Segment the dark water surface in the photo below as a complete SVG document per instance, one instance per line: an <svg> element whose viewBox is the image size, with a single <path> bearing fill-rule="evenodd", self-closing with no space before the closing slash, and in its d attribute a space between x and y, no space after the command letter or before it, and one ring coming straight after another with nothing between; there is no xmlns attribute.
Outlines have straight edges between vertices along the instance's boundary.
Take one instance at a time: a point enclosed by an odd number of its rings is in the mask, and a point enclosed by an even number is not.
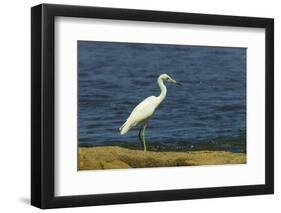
<svg viewBox="0 0 281 213"><path fill-rule="evenodd" d="M166 83L168 91L166 98L149 121L146 133L148 149L153 150L224 150L236 152L246 152L246 48L233 48L169 45L102 42L78 41L78 76L79 86L78 90L79 100L79 137L79 146L119 145L127 147L142 148L137 135L140 128L134 128L126 135L121 136L118 129L125 121L135 106L145 98L152 95L158 96L160 92L157 83L157 77L163 73L167 73L173 78L183 83L185 87L179 87L175 85Z"/></svg>

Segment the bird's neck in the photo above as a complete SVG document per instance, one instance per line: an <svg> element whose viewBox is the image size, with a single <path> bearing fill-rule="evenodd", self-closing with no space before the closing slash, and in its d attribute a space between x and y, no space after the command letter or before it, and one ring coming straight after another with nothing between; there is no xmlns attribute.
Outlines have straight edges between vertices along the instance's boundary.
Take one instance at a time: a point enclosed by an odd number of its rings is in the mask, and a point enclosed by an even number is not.
<svg viewBox="0 0 281 213"><path fill-rule="evenodd" d="M165 99L167 91L166 87L163 82L163 80L159 77L157 81L161 92L159 96L156 98L159 100L159 104Z"/></svg>

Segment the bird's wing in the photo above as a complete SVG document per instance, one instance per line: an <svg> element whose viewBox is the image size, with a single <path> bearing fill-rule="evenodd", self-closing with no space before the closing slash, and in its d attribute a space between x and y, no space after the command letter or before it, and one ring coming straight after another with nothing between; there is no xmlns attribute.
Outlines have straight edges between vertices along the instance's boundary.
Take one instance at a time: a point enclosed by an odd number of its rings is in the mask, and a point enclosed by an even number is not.
<svg viewBox="0 0 281 213"><path fill-rule="evenodd" d="M131 125L132 127L137 125L148 119L150 117L151 117L153 113L157 107L157 103L156 98L155 96L150 96L137 105L131 113L127 120Z"/></svg>

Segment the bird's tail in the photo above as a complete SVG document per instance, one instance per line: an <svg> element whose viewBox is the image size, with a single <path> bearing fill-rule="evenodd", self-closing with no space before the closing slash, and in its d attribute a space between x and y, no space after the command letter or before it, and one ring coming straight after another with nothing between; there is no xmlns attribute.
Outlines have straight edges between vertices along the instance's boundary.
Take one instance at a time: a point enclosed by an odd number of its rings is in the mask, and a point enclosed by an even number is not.
<svg viewBox="0 0 281 213"><path fill-rule="evenodd" d="M120 130L120 134L123 135L127 133L129 131L130 127L130 126L127 121L118 129Z"/></svg>

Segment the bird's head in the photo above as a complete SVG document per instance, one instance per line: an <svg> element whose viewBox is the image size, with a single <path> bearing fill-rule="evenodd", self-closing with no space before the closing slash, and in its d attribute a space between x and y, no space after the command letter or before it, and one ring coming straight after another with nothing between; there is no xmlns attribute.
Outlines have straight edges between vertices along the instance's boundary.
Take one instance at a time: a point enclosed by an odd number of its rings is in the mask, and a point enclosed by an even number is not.
<svg viewBox="0 0 281 213"><path fill-rule="evenodd" d="M173 79L167 74L162 74L158 77L163 81L166 81L172 83L182 86L182 84L177 81Z"/></svg>

